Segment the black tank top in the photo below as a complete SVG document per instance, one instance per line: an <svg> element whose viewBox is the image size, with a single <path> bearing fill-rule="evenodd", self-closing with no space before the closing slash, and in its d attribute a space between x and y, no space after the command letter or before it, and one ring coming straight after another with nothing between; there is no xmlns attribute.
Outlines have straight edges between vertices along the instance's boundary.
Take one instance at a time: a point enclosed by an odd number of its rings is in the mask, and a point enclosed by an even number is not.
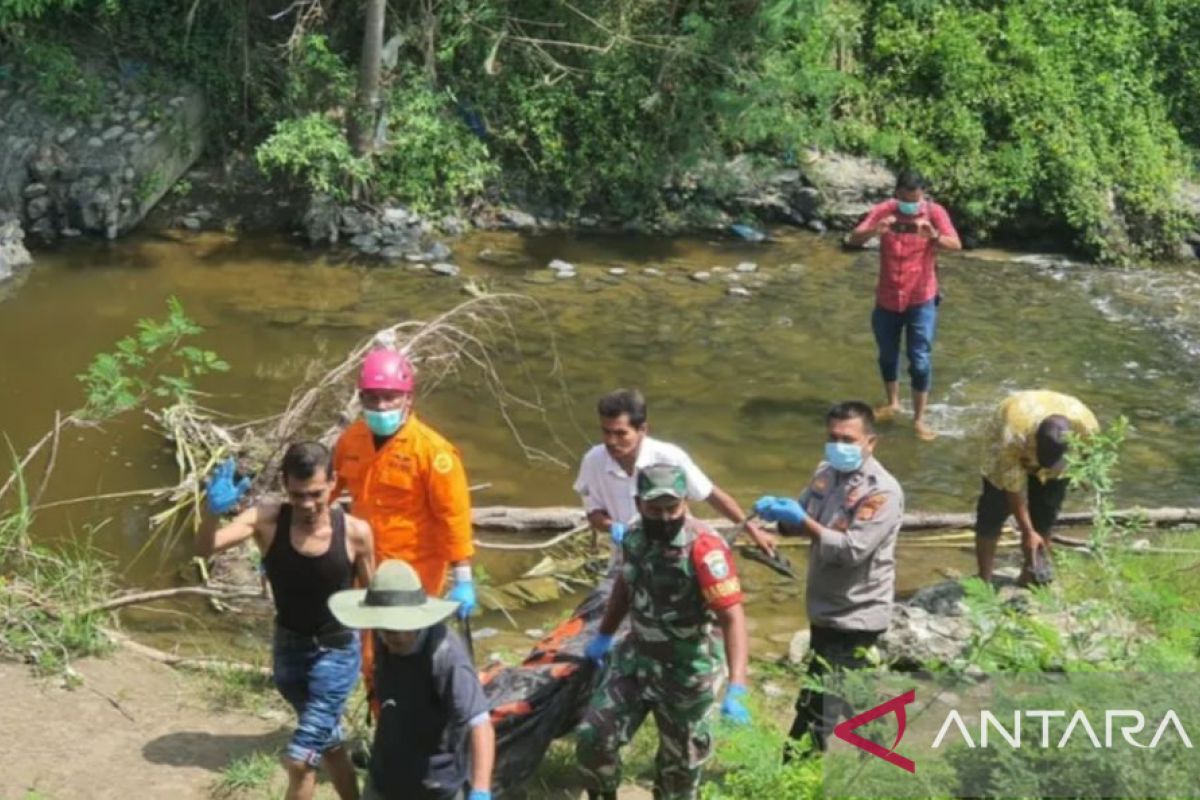
<svg viewBox="0 0 1200 800"><path fill-rule="evenodd" d="M320 557L301 554L292 546L290 534L292 511L290 504L283 504L280 508L274 538L263 561L275 600L277 625L303 637L344 630L329 610L327 600L332 593L352 587L353 570L346 551L345 514L338 506L331 509L332 536L329 548Z"/></svg>

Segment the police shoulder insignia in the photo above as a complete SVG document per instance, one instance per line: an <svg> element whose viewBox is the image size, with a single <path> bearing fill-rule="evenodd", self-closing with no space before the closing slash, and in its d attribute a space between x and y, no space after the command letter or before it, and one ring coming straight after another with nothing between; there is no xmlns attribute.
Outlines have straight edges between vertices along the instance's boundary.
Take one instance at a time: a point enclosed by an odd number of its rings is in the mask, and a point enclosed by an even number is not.
<svg viewBox="0 0 1200 800"><path fill-rule="evenodd" d="M433 461L433 469L440 474L447 474L453 469L454 463L453 455L447 452L441 452L436 455Z"/></svg>
<svg viewBox="0 0 1200 800"><path fill-rule="evenodd" d="M857 519L864 521L868 521L874 518L879 510L886 501L886 496L880 492L865 499L859 507L857 514Z"/></svg>
<svg viewBox="0 0 1200 800"><path fill-rule="evenodd" d="M714 579L719 581L725 579L729 574L730 569L728 561L722 549L714 549L704 554L703 560L709 572Z"/></svg>

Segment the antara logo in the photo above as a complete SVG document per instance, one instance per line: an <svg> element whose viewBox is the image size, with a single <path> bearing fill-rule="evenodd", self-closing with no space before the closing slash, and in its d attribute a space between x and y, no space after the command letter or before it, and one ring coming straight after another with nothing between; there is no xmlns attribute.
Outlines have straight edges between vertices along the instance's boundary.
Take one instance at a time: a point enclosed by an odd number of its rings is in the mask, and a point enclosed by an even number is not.
<svg viewBox="0 0 1200 800"><path fill-rule="evenodd" d="M845 720L834 728L835 736L902 769L915 774L915 762L895 752L896 747L904 735L907 721L905 705L915 702L915 688L906 692L852 718ZM855 729L889 713L895 713L897 720L897 735L890 749L886 749L879 744L854 733Z"/></svg>

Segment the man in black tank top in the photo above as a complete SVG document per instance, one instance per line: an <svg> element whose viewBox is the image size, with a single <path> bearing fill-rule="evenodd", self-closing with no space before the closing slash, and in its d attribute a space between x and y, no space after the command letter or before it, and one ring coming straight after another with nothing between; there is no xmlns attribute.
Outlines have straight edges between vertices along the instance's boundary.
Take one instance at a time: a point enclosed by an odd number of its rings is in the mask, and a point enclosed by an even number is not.
<svg viewBox="0 0 1200 800"><path fill-rule="evenodd" d="M291 444L284 456L281 473L287 500L265 499L239 514L227 525L218 529L213 519L203 526L197 542L197 553L205 557L253 538L261 554L276 606L273 676L278 690L297 712L298 724L282 758L289 780L286 800L312 800L316 786L316 768L323 763L341 800L359 800L356 774L343 744L340 716L360 673L360 650L356 633L338 623L328 608L328 599L336 592L370 582L373 571L373 545L369 524L330 506L329 498L334 482L329 449L316 442ZM207 504L214 517L235 509L250 483L246 479L235 485L233 459L218 467L207 486Z"/></svg>

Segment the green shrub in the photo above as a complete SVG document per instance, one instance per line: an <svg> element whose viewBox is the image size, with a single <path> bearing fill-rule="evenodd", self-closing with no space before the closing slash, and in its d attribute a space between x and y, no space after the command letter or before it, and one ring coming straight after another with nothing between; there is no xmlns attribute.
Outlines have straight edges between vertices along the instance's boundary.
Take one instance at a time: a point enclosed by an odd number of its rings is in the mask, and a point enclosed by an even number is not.
<svg viewBox="0 0 1200 800"><path fill-rule="evenodd" d="M301 181L313 191L344 199L354 182L365 180L370 174L370 162L354 155L342 129L326 116L319 113L311 113L298 118L282 120L276 124L275 131L256 149L255 156L259 167L269 173L282 174Z"/></svg>
<svg viewBox="0 0 1200 800"><path fill-rule="evenodd" d="M431 210L453 206L483 191L489 179L499 172L487 148L453 112L454 99L449 93L432 91L422 78L413 78L398 85L391 91L387 108L387 142L376 158L375 183L377 194L396 197L421 210Z"/></svg>

